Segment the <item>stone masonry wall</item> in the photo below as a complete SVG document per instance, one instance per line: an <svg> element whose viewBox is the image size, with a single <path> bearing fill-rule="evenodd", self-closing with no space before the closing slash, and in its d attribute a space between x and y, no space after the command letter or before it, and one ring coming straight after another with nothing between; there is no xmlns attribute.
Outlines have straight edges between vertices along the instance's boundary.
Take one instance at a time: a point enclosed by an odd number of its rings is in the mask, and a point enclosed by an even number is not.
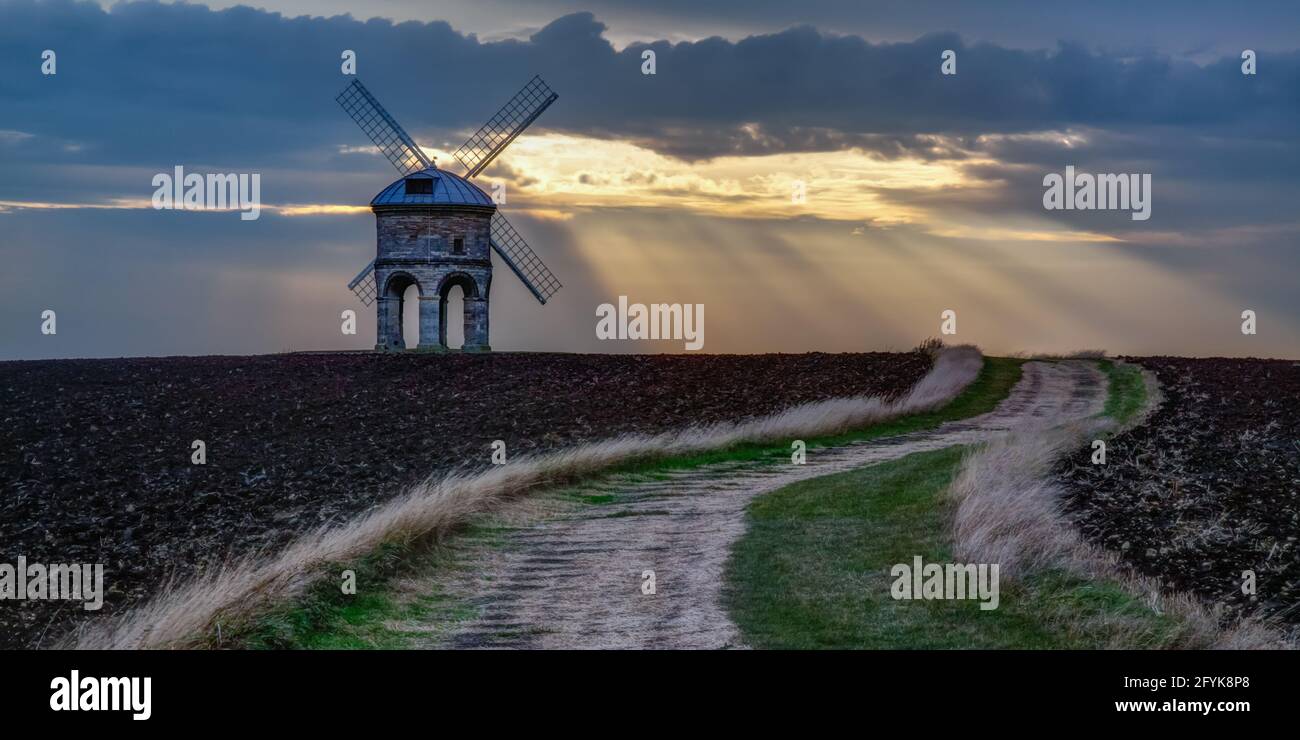
<svg viewBox="0 0 1300 740"><path fill-rule="evenodd" d="M491 208L401 206L376 208L377 228L377 255L375 273L379 295L377 306L377 348L397 350L403 347L401 321L403 279L414 279L420 288L420 349L437 350L445 348L446 336L444 292L450 289L449 278L472 280L473 286L462 286L465 295L464 320L465 350L489 350L488 325L489 295L492 269L489 250ZM456 237L464 239L464 255L452 254ZM395 275L399 278L389 285Z"/></svg>

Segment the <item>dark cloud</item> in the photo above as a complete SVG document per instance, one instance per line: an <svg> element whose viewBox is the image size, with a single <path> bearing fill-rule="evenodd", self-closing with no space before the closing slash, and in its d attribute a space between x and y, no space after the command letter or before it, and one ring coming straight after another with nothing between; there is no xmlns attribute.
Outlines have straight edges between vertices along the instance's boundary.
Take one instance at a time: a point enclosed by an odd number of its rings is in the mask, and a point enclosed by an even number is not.
<svg viewBox="0 0 1300 740"><path fill-rule="evenodd" d="M1222 54L1235 49L1293 47L1298 14L1295 4L1286 0L1253 0L1245 5L1209 0L1092 0L1086 3L1046 2L1039 0L999 0L995 2L971 2L967 0L804 0L793 2L786 0L658 0L653 3L629 3L624 0L530 0L530 10L554 15L588 9L620 26L661 29L706 27L738 30L747 35L807 23L876 40L908 40L937 29L957 29L967 37L1017 48L1048 48L1063 40L1104 47L1118 53ZM501 0L481 0L485 6L506 4Z"/></svg>
<svg viewBox="0 0 1300 740"><path fill-rule="evenodd" d="M7 158L32 161L134 164L204 161L248 168L320 161L322 152L343 142L364 143L332 99L346 80L339 72L339 53L350 48L359 54L359 75L410 130L431 143L456 142L455 133L478 126L532 74L541 72L563 97L539 124L550 129L631 139L688 160L720 155L862 147L888 154L929 148L917 135L1024 131L1071 126L1177 125L1266 138L1289 136L1300 126L1300 53L1273 54L1263 61L1266 74L1244 80L1232 58L1203 67L1156 56L1121 58L1066 44L1046 53L964 43L955 33L930 34L908 42L877 44L802 27L732 42L717 37L691 43L636 44L618 51L602 36L606 27L587 12L559 18L524 41L481 42L442 23L358 21L349 17L291 18L243 7L214 12L201 6L130 2L106 12L91 3L15 1L0 5L1 129L37 133L39 140L3 148ZM39 53L46 47L59 52L59 75L38 75ZM958 76L939 75L939 57L944 48L958 51ZM649 48L658 54L656 76L640 75L641 53Z"/></svg>
<svg viewBox="0 0 1300 740"><path fill-rule="evenodd" d="M621 44L632 40L685 39L716 35L736 39L805 24L878 41L910 40L935 30L957 30L966 38L1016 48L1053 48L1060 40L1079 42L1125 56L1155 52L1204 60L1234 54L1242 48L1267 49L1294 48L1298 9L1292 0L1252 0L1245 5L1214 0L1091 0L1085 3L1002 0L981 3L968 0L804 0L657 0L650 2L611 0L371 0L360 6L353 0L260 0L257 5L289 14L331 15L347 11L402 19L447 20L458 28L477 31L485 38L523 37L557 17L590 10L611 26L609 35ZM213 0L209 4L222 7L237 4L239 0Z"/></svg>

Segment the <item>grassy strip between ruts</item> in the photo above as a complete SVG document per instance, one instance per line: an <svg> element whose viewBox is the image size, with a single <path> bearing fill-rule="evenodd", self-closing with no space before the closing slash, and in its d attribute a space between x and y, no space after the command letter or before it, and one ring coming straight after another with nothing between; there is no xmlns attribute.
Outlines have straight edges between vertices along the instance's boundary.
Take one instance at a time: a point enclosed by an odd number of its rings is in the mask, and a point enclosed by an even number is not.
<svg viewBox="0 0 1300 740"><path fill-rule="evenodd" d="M726 572L725 600L747 643L758 648L811 649L930 649L973 648L1026 649L1079 649L1117 646L1140 647L1162 645L1178 626L1169 618L1154 614L1114 583L1094 582L1058 572L1039 573L1016 583L1001 582L998 609L981 611L977 600L894 600L890 594L892 565L911 562L917 554L927 563L953 563L945 494L967 450L956 447L909 456L877 465L796 483L761 497L750 505L748 533L736 544Z"/></svg>
<svg viewBox="0 0 1300 740"><path fill-rule="evenodd" d="M1142 370L1136 365L1108 360L1101 360L1099 364L1108 377L1108 394L1103 414L1113 419L1121 425L1127 424L1142 410L1147 402L1147 392Z"/></svg>
<svg viewBox="0 0 1300 740"><path fill-rule="evenodd" d="M455 568L455 558L450 552L416 553L390 547L358 563L340 565L336 571L353 570L358 584L355 596L342 593L340 579L321 580L306 598L266 616L247 634L234 636L235 644L252 648L297 649L399 648L409 646L412 638L389 626L415 620L424 623L453 622L466 618L465 607L440 594L427 594L413 600L390 587L395 579L422 567ZM992 411L1009 393L1021 377L1022 358L986 358L980 374L960 396L936 411L908 416L838 436L805 440L809 448L824 447L930 429L946 421L963 419ZM790 447L746 444L704 454L639 463L610 470L610 474L657 477L670 471L729 461L775 462L789 459ZM464 538L491 535L492 527L472 526L463 534Z"/></svg>

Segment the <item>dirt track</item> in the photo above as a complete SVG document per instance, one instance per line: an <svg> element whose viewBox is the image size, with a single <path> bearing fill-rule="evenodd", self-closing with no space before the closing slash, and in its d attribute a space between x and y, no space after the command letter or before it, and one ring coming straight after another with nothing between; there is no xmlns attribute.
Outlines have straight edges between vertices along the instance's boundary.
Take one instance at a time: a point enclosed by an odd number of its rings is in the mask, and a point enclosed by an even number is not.
<svg viewBox="0 0 1300 740"><path fill-rule="evenodd" d="M430 646L564 649L585 648L704 648L743 647L738 632L721 605L722 571L732 545L744 532L746 505L756 496L800 480L890 460L916 452L978 442L1021 424L1055 424L1099 413L1105 401L1105 377L1090 363L1030 363L1009 398L990 414L920 433L809 452L807 465L722 464L684 471L663 482L629 484L612 481L586 492L613 497L606 505L576 507L541 517L508 533L504 546L474 546L466 556L467 566L421 586L453 595L476 607L478 616L447 633L445 625L402 625L403 630L427 634ZM642 594L642 574L654 570L656 593Z"/></svg>

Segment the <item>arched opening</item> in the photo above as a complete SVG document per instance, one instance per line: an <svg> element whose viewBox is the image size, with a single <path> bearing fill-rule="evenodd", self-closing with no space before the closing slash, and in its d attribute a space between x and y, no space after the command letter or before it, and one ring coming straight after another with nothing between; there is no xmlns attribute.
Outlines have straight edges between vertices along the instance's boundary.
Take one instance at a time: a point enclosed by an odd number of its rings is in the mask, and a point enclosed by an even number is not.
<svg viewBox="0 0 1300 740"><path fill-rule="evenodd" d="M418 283L411 275L404 273L397 273L389 277L381 298L380 315L380 333L382 337L380 344L389 349L397 350L416 347L419 339L419 303L420 287Z"/></svg>
<svg viewBox="0 0 1300 740"><path fill-rule="evenodd" d="M444 313L446 323L445 346L450 349L461 349L464 344L464 291L460 285L452 285L443 298L442 309Z"/></svg>
<svg viewBox="0 0 1300 740"><path fill-rule="evenodd" d="M405 288L402 295L402 313L401 320L402 334L406 349L412 349L418 346L420 339L419 304L420 291L418 285L412 283Z"/></svg>
<svg viewBox="0 0 1300 740"><path fill-rule="evenodd" d="M439 290L440 300L440 335L443 346L452 349L462 349L468 344L473 344L474 334L471 325L472 316L469 307L469 301L478 299L479 295L478 287L473 278L464 273L455 273L445 278Z"/></svg>

